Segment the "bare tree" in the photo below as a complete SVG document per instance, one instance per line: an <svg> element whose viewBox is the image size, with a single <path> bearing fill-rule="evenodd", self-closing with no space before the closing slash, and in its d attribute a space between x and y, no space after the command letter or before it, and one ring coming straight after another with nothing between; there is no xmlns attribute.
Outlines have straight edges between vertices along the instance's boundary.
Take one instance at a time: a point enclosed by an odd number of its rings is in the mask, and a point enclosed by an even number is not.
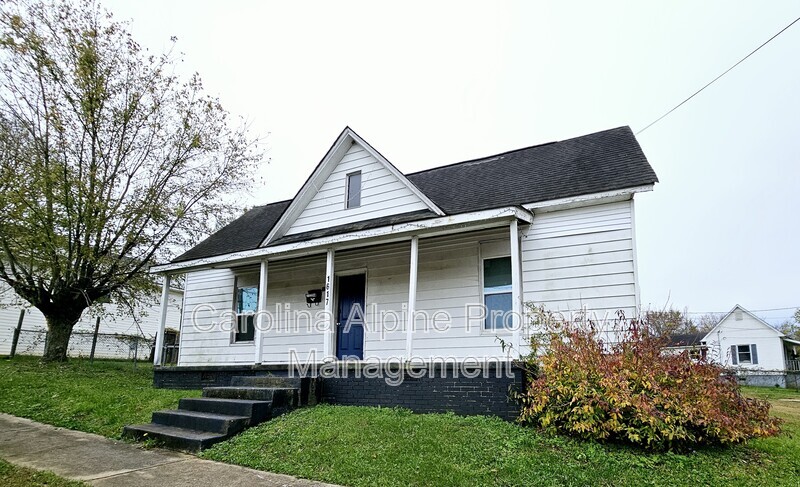
<svg viewBox="0 0 800 487"><path fill-rule="evenodd" d="M110 14L90 0L69 1L6 3L0 7L0 259L0 279L45 315L49 334L44 361L65 361L70 332L86 308L107 300L133 300L152 291L154 284L145 269L231 217L237 209L235 197L247 189L260 155L244 124L233 122L217 100L204 94L199 75L182 82L174 73L178 59L170 54L149 56L129 35L126 24L115 21Z"/></svg>
<svg viewBox="0 0 800 487"><path fill-rule="evenodd" d="M788 337L795 340L800 340L800 309L797 309L793 316L793 320L787 320L782 324L778 328L779 331Z"/></svg>
<svg viewBox="0 0 800 487"><path fill-rule="evenodd" d="M669 336L682 333L695 333L699 331L688 315L687 310L679 310L671 308L666 308L659 310L647 310L644 322L651 333L657 336Z"/></svg>
<svg viewBox="0 0 800 487"><path fill-rule="evenodd" d="M697 318L692 319L692 321L696 327L699 332L706 332L711 330L715 326L719 323L724 316L724 313L712 313L703 314Z"/></svg>

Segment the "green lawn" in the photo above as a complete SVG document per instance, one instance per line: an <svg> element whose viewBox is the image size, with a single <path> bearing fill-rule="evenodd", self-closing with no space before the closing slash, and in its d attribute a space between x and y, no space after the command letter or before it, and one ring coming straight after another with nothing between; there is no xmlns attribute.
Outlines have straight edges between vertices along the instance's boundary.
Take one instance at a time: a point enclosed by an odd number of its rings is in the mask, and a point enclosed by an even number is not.
<svg viewBox="0 0 800 487"><path fill-rule="evenodd" d="M17 467L6 462L0 459L0 485L7 487L75 487L87 486L83 482L70 481L57 476L49 472L42 472L26 468Z"/></svg>
<svg viewBox="0 0 800 487"><path fill-rule="evenodd" d="M623 447L607 446L546 435L493 418L456 416L449 414L416 415L405 410L334 406L325 405L302 409L252 429L204 453L204 457L250 467L353 486L384 485L644 485L797 485L800 477L800 394L796 391L748 388L745 393L772 400L775 414L787 420L782 436L754 441L731 449L705 449L689 454L649 454ZM124 424L148 422L153 410L175 407L179 398L198 395L199 391L176 391L152 389L152 367L141 363L135 372L130 362L72 360L66 365L41 366L35 358L18 357L13 360L0 360L0 411L59 426L118 438ZM71 485L46 474L38 474L0 462L0 485Z"/></svg>
<svg viewBox="0 0 800 487"><path fill-rule="evenodd" d="M706 449L688 454L650 454L623 447L609 446L546 435L496 419L438 414L417 415L404 410L322 405L297 411L248 431L204 453L203 457L260 469L353 486L460 485L771 485L797 485L800 477L800 401L797 391L748 389L746 393L767 397L776 404L776 414L788 420L781 437L760 440L730 449Z"/></svg>
<svg viewBox="0 0 800 487"><path fill-rule="evenodd" d="M199 395L199 391L179 391L152 388L153 365L140 363L134 371L132 362L96 360L92 365L85 359L73 359L64 365L40 365L38 358L18 356L12 360L0 359L0 412L27 418L61 427L94 433L113 438L119 438L124 425L134 423L146 423L155 409L176 408L179 398Z"/></svg>

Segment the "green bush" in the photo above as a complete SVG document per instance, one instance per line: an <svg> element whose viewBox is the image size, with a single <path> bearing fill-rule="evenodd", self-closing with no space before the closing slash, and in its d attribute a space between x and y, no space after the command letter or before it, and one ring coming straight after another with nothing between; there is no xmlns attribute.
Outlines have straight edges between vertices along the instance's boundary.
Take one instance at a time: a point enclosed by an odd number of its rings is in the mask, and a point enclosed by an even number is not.
<svg viewBox="0 0 800 487"><path fill-rule="evenodd" d="M545 333L538 335L531 343L534 352L525 360L536 376L519 396L522 404L519 422L587 439L628 443L656 450L683 449L700 445L723 445L741 442L751 438L776 435L779 431L779 420L769 416L769 402L746 398L740 392L738 384L723 373L723 369L711 363L691 359L687 353L673 354L663 352L661 340L645 332L645 328L635 321L623 321L625 325L616 327L616 344L604 343L593 323L554 322L550 319Z"/></svg>

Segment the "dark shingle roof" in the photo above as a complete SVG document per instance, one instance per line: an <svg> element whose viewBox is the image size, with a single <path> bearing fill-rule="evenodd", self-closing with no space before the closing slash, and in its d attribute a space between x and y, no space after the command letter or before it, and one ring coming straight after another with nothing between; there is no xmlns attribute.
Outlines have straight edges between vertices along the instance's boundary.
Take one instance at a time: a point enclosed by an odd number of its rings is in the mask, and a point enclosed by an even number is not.
<svg viewBox="0 0 800 487"><path fill-rule="evenodd" d="M708 332L699 332L697 333L679 334L675 334L669 337L668 338L666 346L669 347L675 347L690 346L699 345L701 341L705 336Z"/></svg>
<svg viewBox="0 0 800 487"><path fill-rule="evenodd" d="M301 233L284 236L275 240L270 242L268 246L278 245L303 241L318 238L386 226L399 224L422 220L439 216L432 211L428 210L416 211L365 220Z"/></svg>
<svg viewBox="0 0 800 487"><path fill-rule="evenodd" d="M254 207L232 222L219 230L188 251L174 259L173 262L179 262L257 248L266 237L271 229L275 225L292 200L287 200L262 206Z"/></svg>
<svg viewBox="0 0 800 487"><path fill-rule="evenodd" d="M520 149L484 158L432 169L406 175L408 179L446 213L451 214L545 201L644 185L658 182L657 178L629 127L621 127L567 140Z"/></svg>
<svg viewBox="0 0 800 487"><path fill-rule="evenodd" d="M659 181L629 127L620 127L567 140L534 146L479 159L444 166L406 175L408 179L448 215L531 203L652 184ZM291 200L253 208L240 217L173 261L179 262L257 248L290 204ZM434 216L428 212L413 212L339 226L278 239L273 244L284 243L404 222Z"/></svg>

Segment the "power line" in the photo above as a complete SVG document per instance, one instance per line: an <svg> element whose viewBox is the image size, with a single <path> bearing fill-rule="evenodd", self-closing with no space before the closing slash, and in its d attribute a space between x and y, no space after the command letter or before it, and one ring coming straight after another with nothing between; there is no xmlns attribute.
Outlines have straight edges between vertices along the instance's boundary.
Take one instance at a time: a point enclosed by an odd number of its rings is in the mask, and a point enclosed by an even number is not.
<svg viewBox="0 0 800 487"><path fill-rule="evenodd" d="M779 311L800 309L800 305L796 306L780 308L763 309L751 310L747 310L754 313L759 312ZM686 312L686 314L725 314L731 311L729 310L725 310L723 311L704 311Z"/></svg>
<svg viewBox="0 0 800 487"><path fill-rule="evenodd" d="M800 17L797 18L744 57L737 62L725 71L688 97L664 114L637 132L636 133L637 136L676 110L729 72L769 43L800 20Z"/></svg>

